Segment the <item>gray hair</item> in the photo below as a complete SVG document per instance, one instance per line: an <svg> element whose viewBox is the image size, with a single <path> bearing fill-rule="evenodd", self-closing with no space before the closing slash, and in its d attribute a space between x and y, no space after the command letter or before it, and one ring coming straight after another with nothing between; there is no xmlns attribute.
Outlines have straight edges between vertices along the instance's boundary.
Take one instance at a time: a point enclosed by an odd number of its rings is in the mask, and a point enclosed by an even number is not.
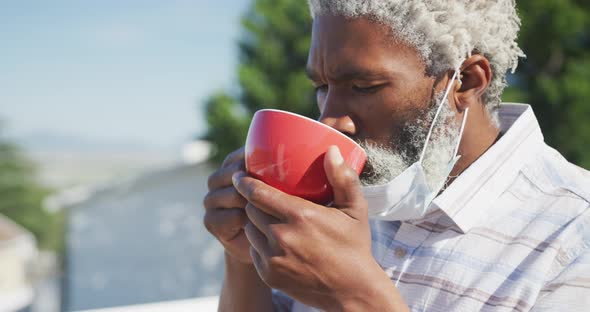
<svg viewBox="0 0 590 312"><path fill-rule="evenodd" d="M516 41L520 25L520 20L517 14L515 0L308 0L312 16L328 15L343 16L351 18L364 16L391 27L397 39L416 49L427 66L427 73L432 76L441 74L448 70L458 69L466 58L474 53L482 54L490 61L492 72L492 81L483 96L483 100L494 119L496 119L495 108L500 104L502 93L507 84L505 75L510 68L513 74L517 67L519 57L525 56Z"/></svg>

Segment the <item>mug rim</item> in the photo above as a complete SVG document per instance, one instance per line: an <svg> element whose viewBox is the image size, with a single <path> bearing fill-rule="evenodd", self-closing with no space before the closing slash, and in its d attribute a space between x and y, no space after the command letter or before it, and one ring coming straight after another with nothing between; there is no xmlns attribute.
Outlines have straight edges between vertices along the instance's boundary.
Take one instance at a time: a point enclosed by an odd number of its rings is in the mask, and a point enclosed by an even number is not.
<svg viewBox="0 0 590 312"><path fill-rule="evenodd" d="M337 130L325 124L313 119L306 116L287 111L278 109L273 109L267 108L269 109L261 109L255 112L255 115L259 113L260 112L273 112L286 114L305 119L314 123L322 126L333 132L334 132L343 137L352 143L357 147L364 151L364 149L360 146L361 145L349 137Z"/></svg>

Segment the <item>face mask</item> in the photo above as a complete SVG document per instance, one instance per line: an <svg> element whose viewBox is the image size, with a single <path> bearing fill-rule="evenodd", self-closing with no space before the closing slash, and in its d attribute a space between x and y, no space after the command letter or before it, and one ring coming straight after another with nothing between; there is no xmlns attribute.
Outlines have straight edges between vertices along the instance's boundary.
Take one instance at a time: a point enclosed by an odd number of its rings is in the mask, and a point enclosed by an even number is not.
<svg viewBox="0 0 590 312"><path fill-rule="evenodd" d="M430 204L438 194L443 187L451 171L460 157L457 154L464 128L468 112L468 107L465 111L459 134L459 138L451 158L448 163L445 171L440 181L436 181L430 185L427 181L423 163L428 143L432 134L434 127L444 105L458 73L456 70L436 112L431 125L419 160L410 166L387 184L375 186L366 186L361 189L368 203L369 218L373 219L391 221L415 220L423 217L434 209Z"/></svg>

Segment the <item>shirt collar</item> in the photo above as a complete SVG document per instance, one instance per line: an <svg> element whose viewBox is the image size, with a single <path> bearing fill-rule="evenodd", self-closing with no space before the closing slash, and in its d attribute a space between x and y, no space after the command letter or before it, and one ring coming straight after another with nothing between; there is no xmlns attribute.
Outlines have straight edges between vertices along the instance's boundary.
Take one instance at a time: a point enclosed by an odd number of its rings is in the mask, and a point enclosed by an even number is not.
<svg viewBox="0 0 590 312"><path fill-rule="evenodd" d="M503 103L499 108L500 129L504 135L470 166L441 194L432 202L455 223L460 230L464 233L485 219L490 207L494 202L509 186L525 163L542 144L544 140L539 125L530 105L511 103Z"/></svg>

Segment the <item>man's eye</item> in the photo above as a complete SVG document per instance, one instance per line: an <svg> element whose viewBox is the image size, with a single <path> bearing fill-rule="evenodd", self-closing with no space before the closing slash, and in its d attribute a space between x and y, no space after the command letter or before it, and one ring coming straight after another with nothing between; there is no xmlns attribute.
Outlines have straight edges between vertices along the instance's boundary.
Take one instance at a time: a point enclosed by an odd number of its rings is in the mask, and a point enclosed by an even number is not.
<svg viewBox="0 0 590 312"><path fill-rule="evenodd" d="M357 86L353 86L353 90L356 92L364 94L369 94L374 92L384 86L385 85L375 85L373 86L363 87Z"/></svg>

